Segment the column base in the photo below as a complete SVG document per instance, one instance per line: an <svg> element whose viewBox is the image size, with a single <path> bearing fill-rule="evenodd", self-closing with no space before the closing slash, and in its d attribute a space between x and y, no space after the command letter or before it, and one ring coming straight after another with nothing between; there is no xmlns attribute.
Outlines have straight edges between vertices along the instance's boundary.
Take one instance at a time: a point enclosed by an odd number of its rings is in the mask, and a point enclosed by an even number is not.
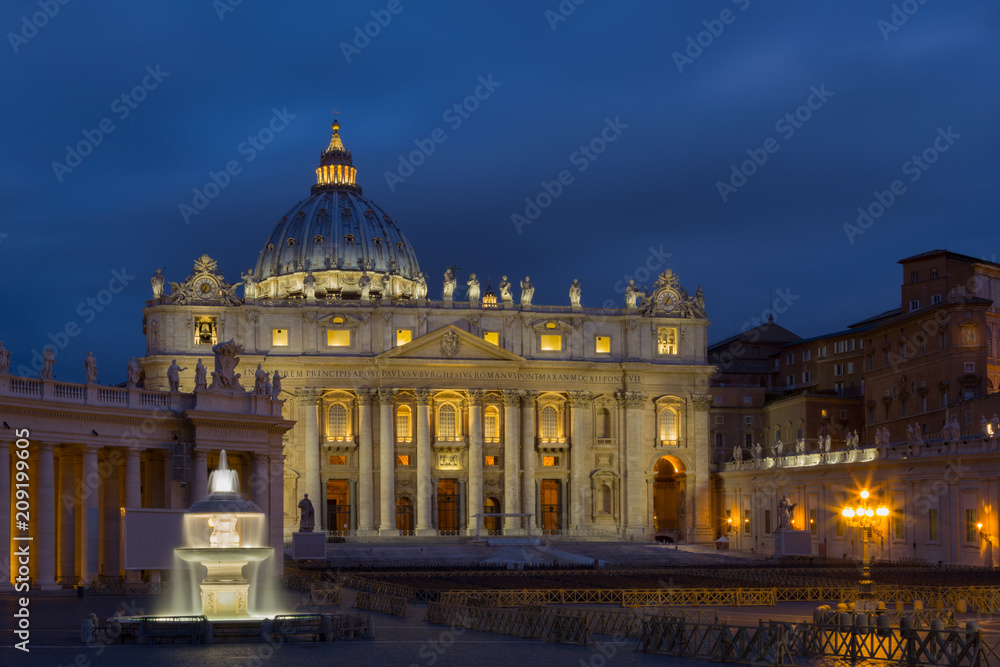
<svg viewBox="0 0 1000 667"><path fill-rule="evenodd" d="M358 537L374 537L379 535L379 529L369 528L367 529L360 529L356 532Z"/></svg>
<svg viewBox="0 0 1000 667"><path fill-rule="evenodd" d="M711 526L703 525L698 525L688 531L688 543L699 544L713 543L715 539L715 532Z"/></svg>
<svg viewBox="0 0 1000 667"><path fill-rule="evenodd" d="M31 590L44 591L59 591L63 590L63 586L55 582L46 582L44 583L37 583L31 586Z"/></svg>
<svg viewBox="0 0 1000 667"><path fill-rule="evenodd" d="M503 537L519 537L528 535L528 530L520 527L508 528L505 527L502 532Z"/></svg>
<svg viewBox="0 0 1000 667"><path fill-rule="evenodd" d="M438 532L436 528L430 527L417 527L414 532L415 536L437 536Z"/></svg>
<svg viewBox="0 0 1000 667"><path fill-rule="evenodd" d="M395 527L388 527L386 528L380 527L377 532L379 537L386 537L399 536L399 529Z"/></svg>
<svg viewBox="0 0 1000 667"><path fill-rule="evenodd" d="M622 537L625 541L634 542L641 542L652 541L655 534L655 531L651 528L647 529L647 526L626 526L623 530Z"/></svg>

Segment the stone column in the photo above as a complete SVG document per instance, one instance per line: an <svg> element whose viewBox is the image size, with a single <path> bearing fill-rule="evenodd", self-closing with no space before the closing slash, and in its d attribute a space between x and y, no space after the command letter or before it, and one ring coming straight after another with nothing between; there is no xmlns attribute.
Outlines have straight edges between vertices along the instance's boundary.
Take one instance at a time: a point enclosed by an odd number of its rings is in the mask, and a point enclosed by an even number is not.
<svg viewBox="0 0 1000 667"><path fill-rule="evenodd" d="M540 528L540 519L537 499L538 483L535 477L537 454L535 448L535 422L537 391L522 391L520 396L522 401L521 420L521 443L522 477L521 482L523 494L523 512L533 512L535 516L526 518L525 524L530 523L530 529L533 533L535 528Z"/></svg>
<svg viewBox="0 0 1000 667"><path fill-rule="evenodd" d="M100 561L103 567L101 572L109 576L119 576L120 570L120 469L119 465L124 459L121 448L107 448L103 465L109 472L102 486L102 512L103 520L100 525L101 533L101 550Z"/></svg>
<svg viewBox="0 0 1000 667"><path fill-rule="evenodd" d="M273 453L269 456L268 483L270 497L269 502L270 514L268 518L269 522L269 544L277 550L284 545L284 498L283 494L284 484L284 455L279 453ZM267 560L270 564L272 575L281 575L284 570L283 558L273 557Z"/></svg>
<svg viewBox="0 0 1000 667"><path fill-rule="evenodd" d="M459 506L458 510L459 520L459 531L465 530L466 534L471 524L469 517L476 512L469 509L467 480L459 478L458 482Z"/></svg>
<svg viewBox="0 0 1000 667"><path fill-rule="evenodd" d="M517 390L504 390L502 394L504 405L503 435L504 441L504 513L519 513L520 438L518 414L519 399ZM520 534L520 521L518 517L509 517L504 517L503 529L505 534Z"/></svg>
<svg viewBox="0 0 1000 667"><path fill-rule="evenodd" d="M323 514L322 508L325 504L321 481L321 470L319 457L320 451L318 421L318 411L319 401L322 390L315 388L300 388L295 391L299 407L301 424L303 428L304 464L303 476L304 480L303 487L304 493L308 494L315 508L320 509L316 514L317 524L314 529L321 532L324 528L320 525Z"/></svg>
<svg viewBox="0 0 1000 667"><path fill-rule="evenodd" d="M12 484L10 474L9 446L7 439L0 439L0 535L14 535L11 530L11 488ZM11 573L12 569L9 565L0 569L0 594L12 592ZM4 553L0 561L6 562L9 551Z"/></svg>
<svg viewBox="0 0 1000 667"><path fill-rule="evenodd" d="M348 479L349 489L349 517L347 531L356 530L357 506L357 489L358 487L356 479Z"/></svg>
<svg viewBox="0 0 1000 667"><path fill-rule="evenodd" d="M592 419L591 415L593 398L591 392L572 392L570 396L572 424L570 443L570 485L568 497L568 505L570 514L569 527L571 531L584 527L588 513L587 492L589 485L588 476L592 466L590 462L592 442Z"/></svg>
<svg viewBox="0 0 1000 667"><path fill-rule="evenodd" d="M141 468L140 463L140 450L136 448L128 448L126 456L125 491L125 501L124 506L127 508L138 508L142 507L141 496L140 472Z"/></svg>
<svg viewBox="0 0 1000 667"><path fill-rule="evenodd" d="M252 454L252 471L250 483L251 498L259 507L266 516L270 515L269 501L270 491L268 481L268 456L266 452L257 452Z"/></svg>
<svg viewBox="0 0 1000 667"><path fill-rule="evenodd" d="M207 480L208 476L207 465L207 451L199 447L193 453L193 466L191 497L192 504L207 499Z"/></svg>
<svg viewBox="0 0 1000 667"><path fill-rule="evenodd" d="M618 392L616 396L623 414L625 427L624 460L625 479L623 483L626 491L626 506L625 519L627 539L644 540L646 536L646 526L645 472L643 468L642 409L648 400L646 394L639 392Z"/></svg>
<svg viewBox="0 0 1000 667"><path fill-rule="evenodd" d="M483 391L476 389L468 391L469 408L468 497L466 502L467 512L467 534L475 534L477 520L474 515L482 513L483 509L483 440L482 403Z"/></svg>
<svg viewBox="0 0 1000 667"><path fill-rule="evenodd" d="M378 389L378 395L380 410L380 518L379 535L391 535L396 533L394 466L395 462L394 439L392 417L393 398L396 393L396 389Z"/></svg>
<svg viewBox="0 0 1000 667"><path fill-rule="evenodd" d="M372 389L363 388L357 390L359 423L359 460L358 497L357 509L358 515L358 535L369 535L374 530L373 517L373 452L372 429L371 400L373 393Z"/></svg>
<svg viewBox="0 0 1000 667"><path fill-rule="evenodd" d="M417 499L416 535L435 535L432 513L433 505L431 471L431 461L432 453L429 417L430 389L415 390L417 409L416 419Z"/></svg>
<svg viewBox="0 0 1000 667"><path fill-rule="evenodd" d="M688 488L694 487L691 497L694 506L688 506L690 533L693 537L690 541L697 543L711 543L715 538L715 532L712 525L711 500L711 477L710 473L709 412L712 405L712 397L708 394L693 394L692 399L693 409L693 422L688 431L689 435L693 434L693 441L689 436L688 441L694 450L695 469L694 479L688 478ZM688 409L687 414L692 416L692 411Z"/></svg>
<svg viewBox="0 0 1000 667"><path fill-rule="evenodd" d="M171 448L164 451L162 455L163 463L163 479L164 497L163 508L170 509L175 506L174 494L175 494L175 486L173 478L173 449L171 445ZM180 505L175 505L178 507L183 507Z"/></svg>
<svg viewBox="0 0 1000 667"><path fill-rule="evenodd" d="M55 580L55 558L56 552L55 529L55 477L53 444L43 443L38 446L38 474L36 488L35 508L37 541L35 555L37 559L35 579L33 588L40 590L56 590L60 589Z"/></svg>
<svg viewBox="0 0 1000 667"><path fill-rule="evenodd" d="M99 545L99 525L100 521L99 508L100 476L98 469L98 447L88 445L84 447L82 459L82 505L79 509L82 513L80 524L80 548L81 576L88 584L99 571L98 563Z"/></svg>
<svg viewBox="0 0 1000 667"><path fill-rule="evenodd" d="M76 538L75 528L76 524L76 503L74 465L75 455L67 447L59 454L59 469L58 474L59 482L57 511L58 528L57 575L59 579L72 577L75 573ZM48 487L45 491L52 494L52 487Z"/></svg>

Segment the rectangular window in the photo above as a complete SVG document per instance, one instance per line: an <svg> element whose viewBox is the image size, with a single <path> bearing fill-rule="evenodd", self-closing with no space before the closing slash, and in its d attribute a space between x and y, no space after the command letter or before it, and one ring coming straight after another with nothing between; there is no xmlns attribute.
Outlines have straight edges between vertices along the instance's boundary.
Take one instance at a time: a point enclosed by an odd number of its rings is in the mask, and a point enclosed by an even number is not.
<svg viewBox="0 0 1000 667"><path fill-rule="evenodd" d="M499 331L485 331L484 334L484 339L485 341L494 345L499 346Z"/></svg>
<svg viewBox="0 0 1000 667"><path fill-rule="evenodd" d="M540 336L540 349L543 351L560 351L562 346L562 336L558 334L544 334Z"/></svg>
<svg viewBox="0 0 1000 667"><path fill-rule="evenodd" d="M843 353L845 350L845 341L838 341L834 343L835 350L835 354Z"/></svg>
<svg viewBox="0 0 1000 667"><path fill-rule="evenodd" d="M747 424L753 424L755 419L754 416L744 416L744 423Z"/></svg>
<svg viewBox="0 0 1000 667"><path fill-rule="evenodd" d="M327 332L327 345L333 347L349 347L350 345L351 333L349 329L329 329Z"/></svg>
<svg viewBox="0 0 1000 667"><path fill-rule="evenodd" d="M894 536L895 540L906 540L905 527L905 520L902 510L896 510L894 514L893 526Z"/></svg>
<svg viewBox="0 0 1000 667"><path fill-rule="evenodd" d="M811 381L811 372L809 371L804 371L802 374L802 381L803 383L807 383Z"/></svg>
<svg viewBox="0 0 1000 667"><path fill-rule="evenodd" d="M847 374L853 374L854 372L854 363L852 362L848 362L847 365L847 371L846 369Z"/></svg>
<svg viewBox="0 0 1000 667"><path fill-rule="evenodd" d="M834 376L842 376L844 373L844 364L835 364L834 367Z"/></svg>
<svg viewBox="0 0 1000 667"><path fill-rule="evenodd" d="M856 346L856 341L855 339L851 339L847 341L847 350L850 351L854 351Z"/></svg>
<svg viewBox="0 0 1000 667"><path fill-rule="evenodd" d="M942 299L942 295L940 294L936 294L931 296L931 304L934 305L941 303Z"/></svg>
<svg viewBox="0 0 1000 667"><path fill-rule="evenodd" d="M771 526L771 513L770 509L764 509L764 533L768 535L772 533Z"/></svg>
<svg viewBox="0 0 1000 667"><path fill-rule="evenodd" d="M210 316L195 317L194 326L194 345L214 345L218 343L217 336L217 318Z"/></svg>
<svg viewBox="0 0 1000 667"><path fill-rule="evenodd" d="M677 329L674 327L659 327L657 336L658 350L659 355L674 355L678 354L677 337Z"/></svg>
<svg viewBox="0 0 1000 667"><path fill-rule="evenodd" d="M817 509L809 509L809 528L812 535L817 535L818 530L817 519Z"/></svg>
<svg viewBox="0 0 1000 667"><path fill-rule="evenodd" d="M410 466L410 455L397 455L397 466Z"/></svg>
<svg viewBox="0 0 1000 667"><path fill-rule="evenodd" d="M330 465L336 465L340 466L342 465L346 465L346 455L331 455L329 458Z"/></svg>
<svg viewBox="0 0 1000 667"><path fill-rule="evenodd" d="M717 395L713 397L713 401L714 405L721 405L722 403L722 397L721 395Z"/></svg>
<svg viewBox="0 0 1000 667"><path fill-rule="evenodd" d="M827 356L827 346L823 345L825 346L820 346L818 350L818 358L826 358Z"/></svg>
<svg viewBox="0 0 1000 667"><path fill-rule="evenodd" d="M802 360L803 362L807 362L811 360L811 350L803 350L802 353Z"/></svg>
<svg viewBox="0 0 1000 667"><path fill-rule="evenodd" d="M911 312L914 311L919 310L920 304L919 306L920 303L918 299L914 299L909 302L909 309Z"/></svg>
<svg viewBox="0 0 1000 667"><path fill-rule="evenodd" d="M845 537L845 530L846 526L844 517L837 512L835 522L835 533L836 537L841 538Z"/></svg>
<svg viewBox="0 0 1000 667"><path fill-rule="evenodd" d="M786 356L786 365L790 365L794 364L794 361L795 357L794 353L788 353Z"/></svg>
<svg viewBox="0 0 1000 667"><path fill-rule="evenodd" d="M498 457L494 455L488 455L484 457L484 466L494 466L498 465Z"/></svg>
<svg viewBox="0 0 1000 667"><path fill-rule="evenodd" d="M975 373L975 362L964 362L963 369L964 373Z"/></svg>
<svg viewBox="0 0 1000 667"><path fill-rule="evenodd" d="M745 509L744 512L744 533L745 535L750 533L751 523L751 513L749 509Z"/></svg>
<svg viewBox="0 0 1000 667"><path fill-rule="evenodd" d="M542 456L542 465L545 467L554 467L558 465L558 457L552 456Z"/></svg>
<svg viewBox="0 0 1000 667"><path fill-rule="evenodd" d="M937 268L934 268L930 269L930 278L935 280L938 276L938 272Z"/></svg>
<svg viewBox="0 0 1000 667"><path fill-rule="evenodd" d="M412 341L412 330L408 329L396 329L396 347L402 346Z"/></svg>
<svg viewBox="0 0 1000 667"><path fill-rule="evenodd" d="M753 447L753 433L745 433L745 441L744 446L748 448L748 449Z"/></svg>
<svg viewBox="0 0 1000 667"><path fill-rule="evenodd" d="M724 434L720 432L715 434L715 443L716 447L720 448L724 447Z"/></svg>
<svg viewBox="0 0 1000 667"><path fill-rule="evenodd" d="M724 424L724 416L722 415L716 415L715 418L715 423L716 425L720 425Z"/></svg>
<svg viewBox="0 0 1000 667"><path fill-rule="evenodd" d="M272 346L288 346L288 329L272 329Z"/></svg>
<svg viewBox="0 0 1000 667"><path fill-rule="evenodd" d="M965 513L966 533L966 542L973 543L977 542L978 538L978 532L977 519L978 513L977 509L966 509Z"/></svg>
<svg viewBox="0 0 1000 667"><path fill-rule="evenodd" d="M928 534L928 541L935 541L939 540L939 532L938 509L932 508L928 510L927 518Z"/></svg>
<svg viewBox="0 0 1000 667"><path fill-rule="evenodd" d="M750 396L745 396L744 395L743 400L744 405L752 405L752 397Z"/></svg>
<svg viewBox="0 0 1000 667"><path fill-rule="evenodd" d="M911 283L915 283L918 282L918 272L916 271L912 271L910 275L911 281Z"/></svg>
<svg viewBox="0 0 1000 667"><path fill-rule="evenodd" d="M786 384L789 388L790 387L794 386L795 382L795 378L794 375L787 375L786 378Z"/></svg>
<svg viewBox="0 0 1000 667"><path fill-rule="evenodd" d="M595 343L595 353L600 354L609 354L611 351L611 340L610 336L596 336Z"/></svg>

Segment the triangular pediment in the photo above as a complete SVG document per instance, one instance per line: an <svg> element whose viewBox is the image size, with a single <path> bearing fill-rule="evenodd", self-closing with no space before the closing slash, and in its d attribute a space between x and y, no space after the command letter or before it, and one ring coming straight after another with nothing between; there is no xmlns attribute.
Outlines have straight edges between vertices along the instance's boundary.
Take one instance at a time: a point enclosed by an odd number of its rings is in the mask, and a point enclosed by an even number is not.
<svg viewBox="0 0 1000 667"><path fill-rule="evenodd" d="M418 338L405 345L397 347L378 355L377 359L430 359L442 361L460 361L477 360L517 362L525 362L524 358L486 341L452 325L448 325Z"/></svg>

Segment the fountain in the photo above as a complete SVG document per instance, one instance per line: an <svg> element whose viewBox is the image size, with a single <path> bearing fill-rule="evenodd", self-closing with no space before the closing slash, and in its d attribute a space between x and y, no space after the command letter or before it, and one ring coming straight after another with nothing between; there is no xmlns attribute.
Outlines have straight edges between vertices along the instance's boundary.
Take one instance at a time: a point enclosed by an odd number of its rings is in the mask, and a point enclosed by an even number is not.
<svg viewBox="0 0 1000 667"><path fill-rule="evenodd" d="M266 532L265 516L256 504L240 495L237 472L228 468L225 450L220 453L219 467L209 475L208 499L193 504L184 518L187 543L195 545L176 549L175 553L181 560L194 564L202 564L207 570L207 574L200 584L201 598L201 613L209 617L244 617L249 615L250 583L243 573L243 567L265 560L273 555L273 547L258 546Z"/></svg>

